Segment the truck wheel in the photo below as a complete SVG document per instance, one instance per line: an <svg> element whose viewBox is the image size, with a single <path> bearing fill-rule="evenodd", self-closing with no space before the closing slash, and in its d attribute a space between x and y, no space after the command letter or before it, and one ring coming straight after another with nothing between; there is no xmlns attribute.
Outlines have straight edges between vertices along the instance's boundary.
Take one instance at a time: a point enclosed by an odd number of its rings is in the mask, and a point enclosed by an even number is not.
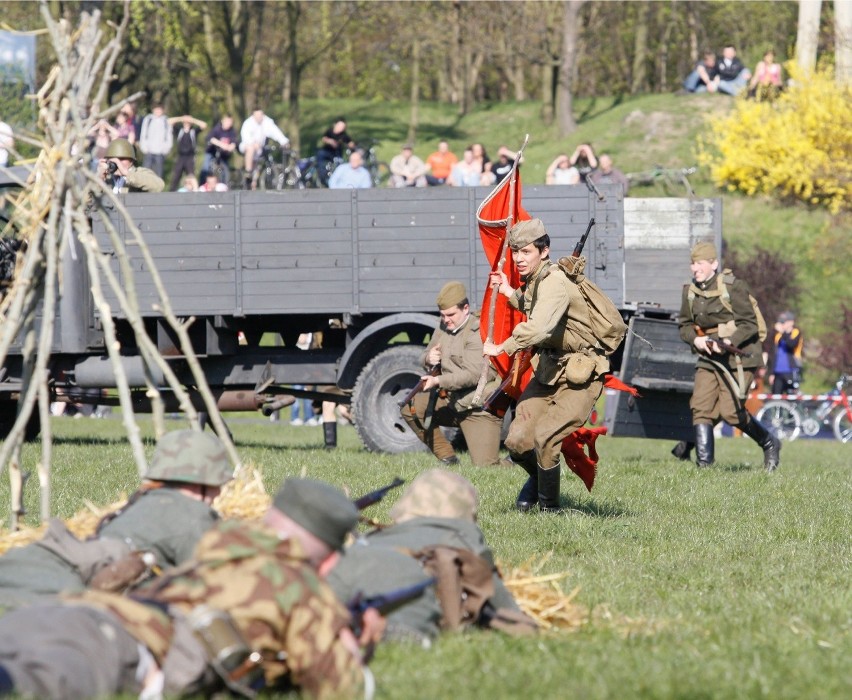
<svg viewBox="0 0 852 700"><path fill-rule="evenodd" d="M4 440L8 436L12 429L16 419L17 409L17 401L11 400L0 400L0 440ZM40 432L40 420L37 408L36 406L25 429L24 436L25 441L30 442L35 441Z"/></svg>
<svg viewBox="0 0 852 700"><path fill-rule="evenodd" d="M410 430L401 415L398 403L417 383L423 372L419 362L423 347L408 345L389 348L372 359L360 373L354 387L352 404L355 427L365 447L370 451L394 454L415 451L422 451L427 449Z"/></svg>

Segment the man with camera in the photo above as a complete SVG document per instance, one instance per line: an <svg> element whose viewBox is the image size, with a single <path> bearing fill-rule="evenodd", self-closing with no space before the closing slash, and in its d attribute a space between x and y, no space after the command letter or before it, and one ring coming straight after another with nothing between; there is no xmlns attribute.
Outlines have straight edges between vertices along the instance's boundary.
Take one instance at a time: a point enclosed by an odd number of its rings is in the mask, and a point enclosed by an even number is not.
<svg viewBox="0 0 852 700"><path fill-rule="evenodd" d="M153 171L147 168L137 166L140 159L136 147L126 139L119 138L112 141L107 149L104 159L99 163L98 172L101 178L112 188L115 193L140 192L162 192L165 186L164 181Z"/></svg>

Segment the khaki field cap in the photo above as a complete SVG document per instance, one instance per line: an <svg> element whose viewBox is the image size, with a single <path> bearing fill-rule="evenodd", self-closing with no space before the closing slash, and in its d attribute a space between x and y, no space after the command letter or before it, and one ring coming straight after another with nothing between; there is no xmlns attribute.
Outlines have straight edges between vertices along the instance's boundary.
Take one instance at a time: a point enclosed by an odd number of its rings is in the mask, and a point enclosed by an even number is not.
<svg viewBox="0 0 852 700"><path fill-rule="evenodd" d="M211 434L190 430L183 430L166 433L158 443L145 478L150 480L182 482L210 486L221 486L232 479L232 471L225 448L219 439Z"/></svg>
<svg viewBox="0 0 852 700"><path fill-rule="evenodd" d="M355 506L341 491L327 483L310 479L288 478L273 499L274 507L335 550L341 550L348 534L357 524L359 515Z"/></svg>
<svg viewBox="0 0 852 700"><path fill-rule="evenodd" d="M465 285L458 281L452 281L445 284L440 291L436 300L437 305L440 310L445 310L459 305L468 298Z"/></svg>
<svg viewBox="0 0 852 700"><path fill-rule="evenodd" d="M114 139L109 145L106 154L106 158L112 158L127 159L136 163L138 160L138 153L135 147L126 139Z"/></svg>
<svg viewBox="0 0 852 700"><path fill-rule="evenodd" d="M390 511L391 520L398 523L418 517L439 517L459 519L475 522L478 508L478 498L476 490L472 483L460 475L443 469L431 469L417 476Z"/></svg>
<svg viewBox="0 0 852 700"><path fill-rule="evenodd" d="M542 221L537 218L519 222L514 225L510 231L508 237L508 244L511 249L516 250L523 248L538 239L547 234L547 232Z"/></svg>
<svg viewBox="0 0 852 700"><path fill-rule="evenodd" d="M698 243L692 248L691 255L691 261L696 262L702 260L712 261L717 259L717 254L715 246L709 242L703 241Z"/></svg>

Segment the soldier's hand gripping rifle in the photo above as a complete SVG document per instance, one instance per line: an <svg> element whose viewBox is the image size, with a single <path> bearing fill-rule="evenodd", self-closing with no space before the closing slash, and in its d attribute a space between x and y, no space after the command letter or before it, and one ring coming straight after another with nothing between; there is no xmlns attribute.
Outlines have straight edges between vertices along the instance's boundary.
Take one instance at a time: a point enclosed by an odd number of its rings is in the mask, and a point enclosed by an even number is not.
<svg viewBox="0 0 852 700"><path fill-rule="evenodd" d="M399 407L401 408L410 403L418 393L422 392L425 385L426 379L422 378L418 382L406 395L403 399L398 402ZM440 373L440 364L435 364L427 371L427 376L438 376Z"/></svg>
<svg viewBox="0 0 852 700"><path fill-rule="evenodd" d="M406 480L396 477L390 484L370 492L354 500L353 503L358 510L360 511L370 506L381 502L390 491L404 484Z"/></svg>
<svg viewBox="0 0 852 700"><path fill-rule="evenodd" d="M437 577L432 577L412 585L403 587L384 593L366 597L361 593L357 594L346 604L352 618L351 626L356 637L360 637L363 630L363 617L367 610L374 609L383 616L385 616L406 604L420 597L426 589L437 582Z"/></svg>
<svg viewBox="0 0 852 700"><path fill-rule="evenodd" d="M732 344L723 342L717 335L709 334L695 323L693 327L698 337L705 337L717 347L721 352L733 355L736 357L748 358L752 357L752 353L744 351ZM711 354L709 351L707 354Z"/></svg>

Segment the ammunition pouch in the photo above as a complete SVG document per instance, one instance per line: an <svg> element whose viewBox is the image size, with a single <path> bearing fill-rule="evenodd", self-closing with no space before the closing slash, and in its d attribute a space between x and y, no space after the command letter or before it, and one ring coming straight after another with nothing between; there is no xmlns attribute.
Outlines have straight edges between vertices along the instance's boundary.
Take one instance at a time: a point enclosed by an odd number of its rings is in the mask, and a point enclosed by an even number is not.
<svg viewBox="0 0 852 700"><path fill-rule="evenodd" d="M200 642L206 653L208 662L218 676L230 690L243 697L254 698L263 686L264 678L262 663L263 659L260 653L252 650L237 627L233 619L227 612L201 605L193 609L187 616L187 620L196 638Z"/></svg>
<svg viewBox="0 0 852 700"><path fill-rule="evenodd" d="M101 568L88 582L88 587L97 590L116 593L121 593L140 584L155 573L156 560L153 554L146 552L131 552L130 554Z"/></svg>
<svg viewBox="0 0 852 700"><path fill-rule="evenodd" d="M586 384L591 378L597 367L597 361L594 356L584 353L573 353L568 358L565 371L565 376L569 384L580 385Z"/></svg>
<svg viewBox="0 0 852 700"><path fill-rule="evenodd" d="M720 323L718 326L718 333L719 338L729 338L733 336L736 330L736 325L734 319L724 323Z"/></svg>

